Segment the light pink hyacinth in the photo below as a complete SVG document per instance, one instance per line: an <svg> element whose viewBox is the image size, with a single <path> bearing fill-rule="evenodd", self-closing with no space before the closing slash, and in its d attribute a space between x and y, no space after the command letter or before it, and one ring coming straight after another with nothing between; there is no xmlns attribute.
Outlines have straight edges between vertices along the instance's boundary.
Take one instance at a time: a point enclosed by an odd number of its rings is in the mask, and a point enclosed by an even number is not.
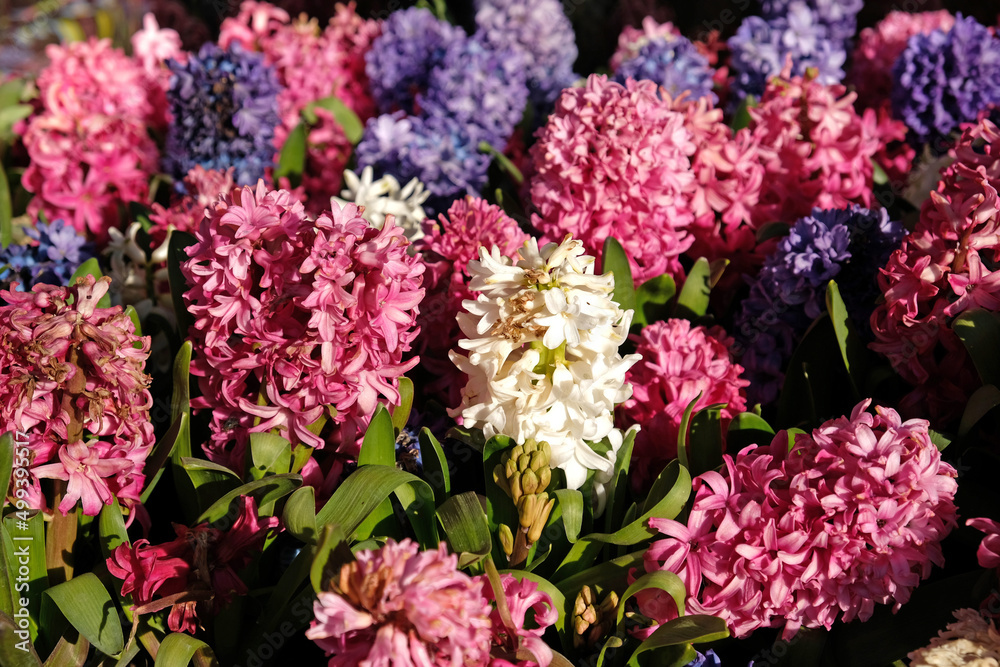
<svg viewBox="0 0 1000 667"><path fill-rule="evenodd" d="M559 614L550 596L539 589L538 585L528 579L519 580L509 573L503 573L500 579L514 629L505 627L502 617L494 605L491 615L492 627L492 667L511 665L517 667L548 667L553 658L553 651L542 639L545 629L557 622ZM481 578L484 596L494 604L496 599L489 579L484 576ZM536 660L517 660L516 653L523 648L531 652ZM532 627L526 627L529 610L533 619Z"/></svg>
<svg viewBox="0 0 1000 667"><path fill-rule="evenodd" d="M629 80L624 87L601 75L590 75L585 87L564 89L546 125L539 132L531 153L536 171L530 187L532 201L539 213L532 220L546 242L559 242L568 234L583 241L588 252L599 256L606 238L613 236L622 243L630 259L635 284L664 273L682 274L678 257L694 243L689 228L694 220L687 194L696 180L690 162L696 150L693 133L686 128L684 115L672 108L671 102L660 98L655 82Z"/></svg>
<svg viewBox="0 0 1000 667"><path fill-rule="evenodd" d="M49 219L63 218L82 233L88 232L100 242L106 240L108 228L119 223L118 204L125 202L146 202L148 195L148 178L157 169L158 151L147 127L164 123L163 107L157 108L151 101L155 88L141 65L105 40L92 40L61 45L50 45L45 49L50 61L37 80L41 109L18 128L31 162L20 180L27 191L35 195L28 207L28 214L34 218L42 211Z"/></svg>
<svg viewBox="0 0 1000 667"><path fill-rule="evenodd" d="M635 439L632 458L633 482L637 489L646 489L670 460L676 458L679 427L684 413L690 403L696 399L695 411L714 404L727 404L721 414L726 422L746 408L744 388L750 383L741 377L743 367L731 361L729 351L733 341L721 327L706 328L701 326L692 327L688 320L671 319L654 323L642 328L641 334L630 337L643 359L628 371L625 379L633 388L633 396L622 404L616 414L618 424L622 429L638 424L641 428Z"/></svg>
<svg viewBox="0 0 1000 667"><path fill-rule="evenodd" d="M217 200L195 234L199 242L189 249L190 260L181 266L191 290L184 294L195 323L190 333L196 349L190 372L198 377L203 396L192 401L192 407L212 409L212 441L206 449L213 459L239 464L249 433L277 429L291 441L319 448L331 444L347 455L357 455L357 434L363 432L380 399L398 403L398 378L418 362L401 360L416 335L415 321L423 291L420 287L424 265L407 254L408 241L389 216L381 231L368 226L356 205L337 206L314 221L307 218L302 205L285 190L269 191L261 180L256 189L238 188ZM307 428L327 412L327 406L335 407L334 430L318 436Z"/></svg>
<svg viewBox="0 0 1000 667"><path fill-rule="evenodd" d="M34 508L47 509L39 480L48 478L66 481L66 490L57 509L65 515L81 504L85 515L94 516L116 496L127 508L137 504L144 482L143 465L155 441L149 413L152 402L148 387L152 379L142 371L150 350L150 338L136 336L132 319L119 308L97 308L97 303L108 290L110 279L85 276L69 288L39 284L30 292L0 291L0 298L8 304L0 308L0 432L25 432L31 457L29 503Z"/></svg>
<svg viewBox="0 0 1000 667"><path fill-rule="evenodd" d="M732 458L725 454L725 474L712 471L696 477L694 502L687 523L652 518L650 525L667 537L652 544L644 557L647 571L671 570L684 581L688 596L686 612L721 616L737 638L763 627L783 627L786 640L800 627L830 627L835 620L869 619L876 604L904 605L917 584L929 575L933 564L944 565L940 542L956 525L956 471L941 459L924 420L902 421L893 409L875 407L876 414L866 413L870 399L857 405L850 416L829 421L809 434L799 434L789 451L787 433L781 431L767 448L752 446ZM640 611L661 623L677 616L671 597L660 593L640 594Z"/></svg>
<svg viewBox="0 0 1000 667"><path fill-rule="evenodd" d="M448 554L443 542L436 550L420 551L418 545L407 539L399 543L389 539L381 549L359 551L355 562L345 565L330 582L331 590L320 592L314 606L315 619L305 634L328 653L330 667L412 665L416 667L469 667L486 665L489 659L491 640L490 604L484 596L481 582L457 570L457 555Z"/></svg>

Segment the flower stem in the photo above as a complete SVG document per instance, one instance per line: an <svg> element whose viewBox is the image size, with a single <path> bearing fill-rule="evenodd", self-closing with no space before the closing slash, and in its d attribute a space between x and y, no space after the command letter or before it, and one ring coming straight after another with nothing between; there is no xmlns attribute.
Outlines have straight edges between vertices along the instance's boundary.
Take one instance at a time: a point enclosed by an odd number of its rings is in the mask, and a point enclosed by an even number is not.
<svg viewBox="0 0 1000 667"><path fill-rule="evenodd" d="M46 538L46 561L50 585L65 582L72 578L74 568L73 549L78 530L78 509L74 508L69 514L63 515L58 508L66 491L67 482L63 480L56 480L56 490L53 502L53 517L48 527Z"/></svg>

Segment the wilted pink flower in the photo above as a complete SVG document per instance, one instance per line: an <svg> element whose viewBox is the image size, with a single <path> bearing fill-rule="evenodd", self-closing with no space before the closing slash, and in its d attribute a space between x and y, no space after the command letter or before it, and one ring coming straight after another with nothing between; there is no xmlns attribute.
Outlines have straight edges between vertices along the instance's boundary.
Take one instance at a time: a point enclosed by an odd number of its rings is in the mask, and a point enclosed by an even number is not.
<svg viewBox="0 0 1000 667"><path fill-rule="evenodd" d="M783 627L786 640L800 627L829 627L840 615L845 622L869 619L876 604L904 605L916 585L930 574L932 564L944 565L940 542L956 525L956 471L941 459L924 420L901 421L896 411L876 406L876 415L866 412L870 399L857 405L851 415L826 422L810 434L799 434L789 451L787 434L781 431L767 448L753 446L739 452L735 461L725 454L725 475L711 471L696 478L694 502L687 523L653 518L649 524L668 537L653 543L645 555L646 571L670 570L684 580L688 595L686 612L721 616L736 636L744 636L761 627ZM640 611L661 623L678 615L671 598L661 593L640 594Z"/></svg>
<svg viewBox="0 0 1000 667"><path fill-rule="evenodd" d="M626 87L611 81L604 75L590 75L585 87L565 89L531 151L535 172L530 188L532 201L539 212L532 220L547 242L559 242L568 234L583 241L589 254L600 255L605 239L612 235L622 243L630 259L636 285L665 272L682 273L678 257L694 243L689 228L694 219L687 195L695 180L690 161L697 148L683 115L673 109L670 101L660 99L655 82L628 80Z"/></svg>
<svg viewBox="0 0 1000 667"><path fill-rule="evenodd" d="M427 268L425 279L427 295L422 303L418 322L421 332L415 346L421 357L421 364L436 379L427 387L432 391L442 391L448 398L449 407L456 407L461 400L461 374L447 355L462 337L456 318L461 309L463 300L474 298L468 287L469 280L468 263L478 258L478 248L497 246L502 255L513 258L529 236L502 209L479 198L465 197L454 202L446 214L440 214L438 223L425 224L427 234L415 243Z"/></svg>
<svg viewBox="0 0 1000 667"><path fill-rule="evenodd" d="M214 526L205 522L193 528L174 524L177 539L152 547L147 540L141 539L132 544L120 544L106 561L110 573L123 581L122 594L132 594L136 613L145 613L171 607L167 624L173 632L196 632L205 613L214 613L229 603L234 595L245 595L249 589L236 573L248 565L261 548L270 531L281 524L276 517L262 517L258 515L255 501L249 495L239 498L240 512L232 526Z"/></svg>
<svg viewBox="0 0 1000 667"><path fill-rule="evenodd" d="M505 573L500 576L504 594L514 628L507 628L495 604L491 613L492 629L492 653L494 660L490 663L491 667L510 664L519 667L548 667L553 657L552 651L541 638L547 628L558 620L558 612L550 596L539 589L537 584L527 579L519 580L510 574ZM485 575L482 579L483 593L489 601L495 603L496 598L489 579ZM520 648L528 649L536 661L517 661L516 654ZM533 627L528 628L526 623L529 610L533 615Z"/></svg>
<svg viewBox="0 0 1000 667"><path fill-rule="evenodd" d="M401 360L417 333L414 324L423 290L419 288L424 265L407 254L408 241L389 216L381 231L368 226L355 205L337 206L314 221L306 218L303 206L284 190L268 191L261 180L256 189L238 188L216 201L195 235L199 242L189 249L190 260L181 266L192 289L184 295L196 320L190 333L196 349L190 372L198 377L203 396L192 401L192 407L212 409L213 438L207 449L212 458L240 465L248 434L278 429L287 439L319 448L332 443L349 456L357 453L357 433L363 432L381 397L397 403L398 378L418 362ZM334 433L322 438L308 429L331 407L336 408Z"/></svg>
<svg viewBox="0 0 1000 667"><path fill-rule="evenodd" d="M362 550L356 554L357 561L344 565L330 583L331 590L320 592L314 606L315 619L305 634L328 653L330 667L353 667L360 664L383 665L420 665L428 667L446 667L487 664L490 650L490 604L483 595L481 582L456 569L457 556L448 554L443 542L436 550L420 551L418 545L407 539L397 543L390 538L380 550Z"/></svg>
<svg viewBox="0 0 1000 667"><path fill-rule="evenodd" d="M688 320L671 319L644 326L639 335L630 336L643 359L628 371L625 379L633 388L633 396L622 404L616 414L618 425L625 429L637 423L641 428L635 440L632 458L633 481L637 488L647 488L669 461L676 458L679 427L685 410L696 398L695 411L714 404L727 404L721 413L725 422L746 409L744 389L750 383L741 377L743 368L730 360L729 348L734 343L721 327L707 328L700 326L692 327Z"/></svg>
<svg viewBox="0 0 1000 667"><path fill-rule="evenodd" d="M107 239L107 229L119 222L118 203L131 201L146 202L148 195L148 177L156 170L159 154L146 126L163 123L162 109L150 102L155 91L142 66L119 50L111 47L110 40L92 40L61 45L49 45L46 51L50 61L37 80L41 110L27 120L21 133L31 162L22 177L24 188L35 195L27 211L33 218L43 211L50 219L64 218L81 232L89 232L100 241Z"/></svg>
<svg viewBox="0 0 1000 667"><path fill-rule="evenodd" d="M107 293L110 279L85 276L68 288L37 284L31 292L1 291L0 298L7 304L0 308L0 431L26 432L31 458L30 505L43 510L46 504L38 480L48 478L67 481L66 489L58 508L64 515L74 510L79 500L86 515L94 516L116 496L129 508L137 504L143 486L143 464L155 441L149 412L152 402L148 387L152 379L142 371L150 350L150 338L136 336L133 321L119 308L97 308L97 302Z"/></svg>

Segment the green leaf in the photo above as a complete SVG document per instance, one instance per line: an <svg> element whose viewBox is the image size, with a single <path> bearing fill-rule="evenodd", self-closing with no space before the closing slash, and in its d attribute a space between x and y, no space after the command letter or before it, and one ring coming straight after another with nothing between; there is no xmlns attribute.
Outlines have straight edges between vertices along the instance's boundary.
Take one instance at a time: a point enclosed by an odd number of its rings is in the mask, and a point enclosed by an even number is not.
<svg viewBox="0 0 1000 667"><path fill-rule="evenodd" d="M190 449L190 431L189 418L187 414L182 413L172 424L161 440L155 445L143 468L143 472L146 476L148 481L139 498L144 505L161 478L165 464L171 457L176 445L184 439L187 443L187 448ZM195 514L193 508L190 513Z"/></svg>
<svg viewBox="0 0 1000 667"><path fill-rule="evenodd" d="M721 406L709 406L695 414L691 421L689 440L691 471L692 477L708 471L716 469L723 464L722 451L724 445L721 422Z"/></svg>
<svg viewBox="0 0 1000 667"><path fill-rule="evenodd" d="M130 544L121 509L116 497L112 497L111 505L105 505L99 514L98 529L101 545L101 552L105 561L109 558L114 550L121 544Z"/></svg>
<svg viewBox="0 0 1000 667"><path fill-rule="evenodd" d="M399 383L400 405L392 407L391 414L393 427L398 431L402 431L405 427L407 423L411 412L414 396L414 386L412 380L404 376L399 379Z"/></svg>
<svg viewBox="0 0 1000 667"><path fill-rule="evenodd" d="M960 436L967 435L985 415L1000 405L1000 389L991 384L982 386L973 393L968 402L962 416L958 432Z"/></svg>
<svg viewBox="0 0 1000 667"><path fill-rule="evenodd" d="M193 323L193 319L189 313L183 295L188 289L185 278L179 265L189 260L186 248L197 243L197 239L193 235L175 229L170 232L168 243L168 278L174 310L177 318L177 328L181 338L186 338L190 327Z"/></svg>
<svg viewBox="0 0 1000 667"><path fill-rule="evenodd" d="M57 18L55 21L55 29L62 43L81 42L87 39L86 33L81 25L78 21L67 18Z"/></svg>
<svg viewBox="0 0 1000 667"><path fill-rule="evenodd" d="M134 326L135 332L137 336L143 336L140 318L137 312L133 306L127 305L124 310L125 314L129 316Z"/></svg>
<svg viewBox="0 0 1000 667"><path fill-rule="evenodd" d="M772 441L775 434L774 429L760 416L750 412L746 412L736 415L729 424L726 439L727 450L732 455L751 444L766 445Z"/></svg>
<svg viewBox="0 0 1000 667"><path fill-rule="evenodd" d="M672 572L666 571L656 571L642 575L624 591L619 600L616 624L620 626L624 618L627 600L642 591L650 589L658 589L670 595L680 616L684 616L686 605L686 590L684 584L678 576Z"/></svg>
<svg viewBox="0 0 1000 667"><path fill-rule="evenodd" d="M442 447L433 434L428 428L423 427L417 436L424 468L423 476L433 488L436 500L439 504L450 495L451 489L449 467Z"/></svg>
<svg viewBox="0 0 1000 667"><path fill-rule="evenodd" d="M687 663L676 661L694 659L694 651L688 646L692 643L701 643L715 641L728 637L729 633L723 620L716 617L705 615L690 615L674 619L663 624L636 649L628 663L630 667L639 665L638 656L650 651L658 651L658 660L668 647L686 646L692 655L675 659L672 664L679 667Z"/></svg>
<svg viewBox="0 0 1000 667"><path fill-rule="evenodd" d="M29 624L30 637L33 642L38 636L42 597L48 586L48 571L45 546L46 542L44 515L31 509L26 522L23 518L24 509L15 514L9 514L3 518L5 550L9 549L6 555L10 574L16 571L23 582L20 570L22 565L21 558L27 550L28 566L27 593L11 591L11 595L24 596L28 598Z"/></svg>
<svg viewBox="0 0 1000 667"><path fill-rule="evenodd" d="M489 554L492 548L492 539L485 513L476 494L471 491L447 499L437 511L437 516L443 528L452 551L459 555L459 567L463 568L474 563L478 563Z"/></svg>
<svg viewBox="0 0 1000 667"><path fill-rule="evenodd" d="M692 319L704 316L708 309L711 290L711 283L712 267L706 258L699 258L689 272L678 297L676 312L677 317Z"/></svg>
<svg viewBox="0 0 1000 667"><path fill-rule="evenodd" d="M13 618L4 612L0 612L0 665L7 667L42 667L42 663L30 641L21 638L16 633L19 629L17 624Z"/></svg>
<svg viewBox="0 0 1000 667"><path fill-rule="evenodd" d="M700 392L688 405L683 413L681 422L679 426L677 449L677 459L681 466L689 469L688 435L692 414L695 406L704 392Z"/></svg>
<svg viewBox="0 0 1000 667"><path fill-rule="evenodd" d="M425 481L411 474L393 467L378 465L366 465L359 468L344 480L316 516L317 526L321 527L336 521L347 536L353 535L366 517L392 493L396 494L407 513L420 543L426 548L433 548L438 544L437 530L434 515L434 498L432 489ZM409 506L403 501L412 498ZM408 495L404 489L409 489Z"/></svg>
<svg viewBox="0 0 1000 667"><path fill-rule="evenodd" d="M644 326L659 321L668 319L671 315L669 305L676 293L676 287L675 282L669 274L662 274L643 283L635 291L636 307L633 322Z"/></svg>
<svg viewBox="0 0 1000 667"><path fill-rule="evenodd" d="M498 150L487 141L481 141L478 146L479 152L489 154L493 160L495 160L503 172L507 173L513 181L520 185L524 182L524 177L522 173L510 160L503 152Z"/></svg>
<svg viewBox="0 0 1000 667"><path fill-rule="evenodd" d="M186 429L184 423L180 424L179 429L173 449L173 460L177 461L183 457L190 457L192 453L190 442L190 365L193 348L191 341L185 341L181 346L175 358L172 372L173 386L171 405L171 420L176 423L181 415L185 415L188 419Z"/></svg>
<svg viewBox="0 0 1000 667"><path fill-rule="evenodd" d="M12 243L13 237L13 227L12 223L13 211L12 202L8 178L2 162L0 162L0 248L6 249Z"/></svg>
<svg viewBox="0 0 1000 667"><path fill-rule="evenodd" d="M497 435L489 439L485 444L483 450L483 467L485 480L487 504L487 515L491 532L496 533L498 525L503 524L515 531L519 525L518 513L512 500L500 486L493 480L493 473L497 466L502 466L502 458L505 451L515 445L513 439L504 435ZM497 552L495 559L500 560L500 556Z"/></svg>
<svg viewBox="0 0 1000 667"><path fill-rule="evenodd" d="M15 439L15 432L7 432L0 436L0 490L2 490L2 495L0 495L0 508L6 505L12 474L17 442ZM23 453L26 457L28 452L25 448ZM27 470L25 467L25 479L27 479ZM27 459L22 458L22 464ZM23 440L20 444L24 445Z"/></svg>
<svg viewBox="0 0 1000 667"><path fill-rule="evenodd" d="M272 175L276 183L279 178L287 178L293 188L299 186L305 168L307 144L307 128L305 123L299 123L288 135L279 155L278 163Z"/></svg>
<svg viewBox="0 0 1000 667"><path fill-rule="evenodd" d="M603 248L601 269L602 273L612 273L614 277L614 286L613 299L622 310L631 310L636 311L636 295L628 257L620 243L613 237L608 237L605 241Z"/></svg>
<svg viewBox="0 0 1000 667"><path fill-rule="evenodd" d="M882 167L873 159L870 160L873 168L873 183L876 185L886 185L889 181L889 177Z"/></svg>
<svg viewBox="0 0 1000 667"><path fill-rule="evenodd" d="M331 112L336 122L341 126L348 141L355 145L359 142L363 135L364 126L359 117L336 96L330 96L308 104L302 111L303 118L310 124L316 124L318 120L315 110L316 107L323 108Z"/></svg>
<svg viewBox="0 0 1000 667"><path fill-rule="evenodd" d="M384 405L379 404L372 418L364 437L363 442L358 458L358 466L377 465L394 466L396 461L395 450L395 436L392 420Z"/></svg>
<svg viewBox="0 0 1000 667"><path fill-rule="evenodd" d="M183 633L171 633L165 637L160 646L155 659L154 667L186 667L194 657L197 652L209 659L214 666L218 664L213 651L205 642Z"/></svg>
<svg viewBox="0 0 1000 667"><path fill-rule="evenodd" d="M567 539L571 543L575 543L579 537L583 522L584 508L584 496L579 490L571 489L558 489L553 492L557 500L557 505L560 509Z"/></svg>
<svg viewBox="0 0 1000 667"><path fill-rule="evenodd" d="M1000 357L997 353L997 349L1000 344L1000 321L996 314L982 309L974 309L963 313L953 321L952 327L967 349L979 375L984 385L1000 386Z"/></svg>
<svg viewBox="0 0 1000 667"><path fill-rule="evenodd" d="M732 119L732 127L734 132L742 129L748 127L752 119L748 109L757 106L755 97L748 95L742 101L735 112Z"/></svg>
<svg viewBox="0 0 1000 667"><path fill-rule="evenodd" d="M857 333L841 295L837 283L832 280L828 284L826 295L826 306L833 326L839 349L851 382L856 398L860 398L859 387L864 386L864 370L869 364L869 354L866 346Z"/></svg>
<svg viewBox="0 0 1000 667"><path fill-rule="evenodd" d="M282 523L293 536L307 544L311 543L315 540L317 532L315 505L315 492L312 486L304 486L295 490L289 497L284 506L282 518Z"/></svg>
<svg viewBox="0 0 1000 667"><path fill-rule="evenodd" d="M353 555L347 546L345 536L339 525L334 524L323 527L309 570L310 581L314 591L318 593L325 590L324 584L341 569L343 565L353 560ZM304 551L301 555L305 555Z"/></svg>
<svg viewBox="0 0 1000 667"><path fill-rule="evenodd" d="M238 498L246 496L256 496L258 507L271 503L290 494L302 484L302 479L301 475L285 474L279 475L270 475L260 480L253 481L238 487L227 493L201 514L196 523L208 522L213 523L226 516L230 510L230 504Z"/></svg>
<svg viewBox="0 0 1000 667"><path fill-rule="evenodd" d="M183 457L177 463L174 472L178 490L185 489L181 482L187 485L190 498L186 499L182 496L182 505L186 507L185 513L192 519L200 514L202 509L211 505L230 491L239 487L242 480L235 472L219 464L202 459Z"/></svg>
<svg viewBox="0 0 1000 667"><path fill-rule="evenodd" d="M952 440L943 434L932 429L929 429L929 438L939 451L943 451L947 446L951 444Z"/></svg>
<svg viewBox="0 0 1000 667"><path fill-rule="evenodd" d="M90 647L89 641L73 628L68 627L46 659L43 667L82 667L86 662ZM136 646L136 653L139 648Z"/></svg>
<svg viewBox="0 0 1000 667"><path fill-rule="evenodd" d="M607 490L607 507L605 513L605 532L609 532L616 526L625 525L622 520L622 515L628 495L628 475L635 438L637 433L636 429L629 429L626 433L623 443L617 454L612 478Z"/></svg>
<svg viewBox="0 0 1000 667"><path fill-rule="evenodd" d="M88 572L79 575L68 581L49 588L45 593L55 604L69 623L99 650L107 655L115 655L124 649L124 638L117 611L107 590L95 574Z"/></svg>
<svg viewBox="0 0 1000 667"><path fill-rule="evenodd" d="M817 425L822 419L839 414L848 414L855 403L851 390L849 378L843 364L834 350L838 349L836 334L828 314L823 313L807 331L791 357L778 403L777 424L790 426L807 425Z"/></svg>
<svg viewBox="0 0 1000 667"><path fill-rule="evenodd" d="M289 472L291 464L291 445L287 439L275 433L265 433L261 432L250 434L250 448L252 465L251 476L255 479L260 479L270 472L274 474L284 474Z"/></svg>
<svg viewBox="0 0 1000 667"><path fill-rule="evenodd" d="M756 241L759 244L774 238L782 238L788 235L791 227L787 222L775 221L763 225L756 231Z"/></svg>

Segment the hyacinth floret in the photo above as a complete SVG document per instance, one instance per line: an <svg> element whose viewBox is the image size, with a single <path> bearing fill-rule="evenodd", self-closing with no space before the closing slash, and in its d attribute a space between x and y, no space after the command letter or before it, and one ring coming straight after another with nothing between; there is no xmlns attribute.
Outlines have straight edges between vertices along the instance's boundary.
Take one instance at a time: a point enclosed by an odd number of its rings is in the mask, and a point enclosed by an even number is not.
<svg viewBox="0 0 1000 667"><path fill-rule="evenodd" d="M69 287L38 284L30 292L0 291L0 332L0 430L25 433L31 462L27 501L32 508L47 509L39 480L52 479L66 482L58 510L65 515L81 503L84 515L95 516L116 497L128 508L137 504L144 484L143 465L155 441L149 410L153 402L148 388L152 379L142 371L150 349L150 338L137 336L132 320L120 307L102 308L97 304L108 291L110 278L96 279L88 274Z"/></svg>
<svg viewBox="0 0 1000 667"><path fill-rule="evenodd" d="M857 27L857 16L863 7L863 0L762 0L762 16L767 19L771 19L786 16L794 10L794 5L801 3L810 9L816 23L825 27L831 40L845 45L854 37Z"/></svg>
<svg viewBox="0 0 1000 667"><path fill-rule="evenodd" d="M714 83L714 71L708 64L707 58L701 54L691 41L681 36L651 39L641 47L635 57L624 61L616 71L614 79L623 85L628 78L639 80L644 79L654 81L672 97L677 97L686 92L693 98L708 97L715 103L718 99L712 91Z"/></svg>
<svg viewBox="0 0 1000 667"><path fill-rule="evenodd" d="M169 66L173 74L168 92L168 99L173 119L168 129L163 167L180 182L196 165L211 170L225 171L230 167L234 168L234 179L237 184L252 184L264 176L266 168L273 165L275 153L273 142L275 128L279 122L278 96L281 91L274 69L265 63L262 55L245 51L240 44L235 43L225 50L211 43L207 43L184 63L170 61Z"/></svg>
<svg viewBox="0 0 1000 667"><path fill-rule="evenodd" d="M786 432L777 434L769 447L750 446L733 458L724 454L725 471L704 473L695 479L694 504L686 522L651 518L650 525L665 536L651 545L645 556L646 571L668 570L680 576L687 589L686 613L709 614L723 618L734 635L741 638L762 627L783 627L786 640L801 627L829 629L836 619L867 621L878 604L892 604L895 610L907 602L913 589L930 574L932 565L944 565L940 542L956 525L956 470L942 460L925 420L902 421L894 410L876 406L874 415L866 411L871 402L868 398L857 405L850 416L830 420L808 434L798 434L791 449ZM678 615L672 599L660 592L639 594L639 611L661 623Z"/></svg>
<svg viewBox="0 0 1000 667"><path fill-rule="evenodd" d="M407 238L413 242L423 237L422 223L427 216L422 206L430 195L419 180L414 177L403 187L393 175L387 174L378 179L374 179L374 172L371 166L366 166L360 176L351 170L345 170L344 175L345 188L339 197L332 198L332 202L341 206L350 203L358 205L363 211L363 216L375 227L380 229L384 224L387 216L392 215L397 225L403 228Z"/></svg>
<svg viewBox="0 0 1000 667"><path fill-rule="evenodd" d="M487 438L503 433L521 444L530 438L550 443L552 466L564 469L569 488L580 488L591 470L597 471L596 482L607 483L624 436L614 427L612 409L631 396L631 387L625 383L625 372L640 359L637 355L620 356L618 351L631 323L631 311L623 311L611 298L614 282L613 274L594 275L594 258L585 254L582 242L567 236L561 244L551 243L539 248L536 239L529 239L520 250L517 263L500 254L499 248L480 248L479 259L469 263L470 290L478 295L475 300L466 300L458 321L465 338L458 343L467 356L453 350L450 358L469 378L462 392L462 405L449 413L462 419L466 427L482 429ZM611 449L607 456L599 454L589 445L607 439Z"/></svg>
<svg viewBox="0 0 1000 667"><path fill-rule="evenodd" d="M20 290L27 289L39 283L46 283L54 285L66 285L78 267L85 261L95 256L95 247L71 225L60 219L48 223L39 221L24 230L30 242L23 244L13 244L0 251L0 266L8 265L0 273L0 285L9 290L11 282L17 282Z"/></svg>
<svg viewBox="0 0 1000 667"><path fill-rule="evenodd" d="M371 227L355 205L335 206L315 220L307 219L302 205L285 190L268 191L261 180L255 190L245 187L219 198L195 234L199 242L189 250L190 260L181 267L192 289L184 294L195 322L190 333L196 346L192 370L204 392L191 406L212 409L213 439L207 451L215 460L240 460L249 433L277 429L290 440L318 448L332 444L348 455L357 455L357 433L363 432L380 399L398 401L398 378L418 362L401 360L417 333L414 323L423 291L420 286L424 265L407 254L408 241L389 216L381 230ZM327 406L335 407L334 428L317 435L308 428L328 411Z"/></svg>
<svg viewBox="0 0 1000 667"><path fill-rule="evenodd" d="M481 0L476 3L476 20L477 34L496 49L513 49L520 52L524 59L531 100L542 113L549 109L564 88L570 87L577 78L573 71L573 66L578 54L573 28L563 9L562 3L555 0Z"/></svg>
<svg viewBox="0 0 1000 667"><path fill-rule="evenodd" d="M893 80L891 98L893 113L909 127L911 141L915 144L941 141L962 123L975 121L980 111L992 104L1000 103L1000 39L973 18L958 14L950 31L936 30L927 34L915 34L908 40L906 48L896 61L892 71ZM936 145L936 152L944 152Z"/></svg>

